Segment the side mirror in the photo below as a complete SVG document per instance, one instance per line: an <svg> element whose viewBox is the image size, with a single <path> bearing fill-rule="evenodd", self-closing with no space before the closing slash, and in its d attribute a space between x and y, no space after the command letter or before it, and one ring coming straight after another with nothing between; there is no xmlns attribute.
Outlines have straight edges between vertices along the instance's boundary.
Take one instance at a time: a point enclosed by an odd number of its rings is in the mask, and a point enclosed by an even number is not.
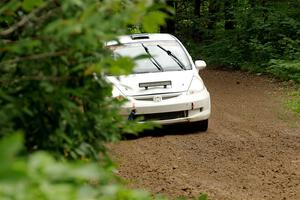
<svg viewBox="0 0 300 200"><path fill-rule="evenodd" d="M202 70L207 66L205 61L201 60L196 60L195 62L195 66L197 70Z"/></svg>

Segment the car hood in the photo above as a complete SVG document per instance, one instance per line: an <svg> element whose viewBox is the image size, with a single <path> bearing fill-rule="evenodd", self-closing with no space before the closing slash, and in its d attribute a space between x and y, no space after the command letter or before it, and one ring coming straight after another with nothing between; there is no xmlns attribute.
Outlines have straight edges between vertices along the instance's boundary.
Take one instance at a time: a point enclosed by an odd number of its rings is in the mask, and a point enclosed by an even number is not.
<svg viewBox="0 0 300 200"><path fill-rule="evenodd" d="M193 77L194 71L192 70L187 70L185 71L159 72L153 73L133 74L125 76L108 76L107 79L125 95L128 96L146 95L155 94L171 93L178 92L183 92L188 90L190 84Z"/></svg>

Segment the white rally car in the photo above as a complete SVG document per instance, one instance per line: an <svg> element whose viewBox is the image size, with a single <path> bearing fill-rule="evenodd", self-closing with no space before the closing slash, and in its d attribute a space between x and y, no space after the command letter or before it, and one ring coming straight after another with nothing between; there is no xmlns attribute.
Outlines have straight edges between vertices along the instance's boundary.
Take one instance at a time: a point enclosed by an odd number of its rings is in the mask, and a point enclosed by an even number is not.
<svg viewBox="0 0 300 200"><path fill-rule="evenodd" d="M107 45L113 52L115 56L126 56L134 58L141 55L147 55L142 59L136 60L132 74L124 76L108 76L107 78L113 85L113 96L117 98L121 97L129 100L122 106L121 115L126 116L130 120L138 118L142 121L147 120L151 120L163 125L168 124L188 122L195 122L201 131L206 131L208 127L208 121L211 111L210 95L205 86L200 76L198 71L206 67L206 63L202 60L198 60L194 63L191 57L185 48L179 40L170 34L133 34L135 35L120 36L117 41L109 41Z"/></svg>

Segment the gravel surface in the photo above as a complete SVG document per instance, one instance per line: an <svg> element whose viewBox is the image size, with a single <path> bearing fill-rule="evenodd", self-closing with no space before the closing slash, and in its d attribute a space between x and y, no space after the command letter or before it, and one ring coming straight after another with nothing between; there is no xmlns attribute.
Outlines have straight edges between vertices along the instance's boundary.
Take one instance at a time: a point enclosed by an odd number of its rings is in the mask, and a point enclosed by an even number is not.
<svg viewBox="0 0 300 200"><path fill-rule="evenodd" d="M136 188L143 188L149 190L153 193L161 193L172 198L183 196L189 198L197 196L201 193L207 193L212 200L268 199L277 200L281 199L300 200L300 119L288 112L284 104L287 97L287 89L283 85L266 77L245 73L214 70L204 70L201 74L211 94L212 102L212 115L210 119L208 131L204 133L193 131L188 124L165 128L145 133L142 136L117 143L108 145L113 157L119 165L118 174L128 182L129 187Z"/></svg>

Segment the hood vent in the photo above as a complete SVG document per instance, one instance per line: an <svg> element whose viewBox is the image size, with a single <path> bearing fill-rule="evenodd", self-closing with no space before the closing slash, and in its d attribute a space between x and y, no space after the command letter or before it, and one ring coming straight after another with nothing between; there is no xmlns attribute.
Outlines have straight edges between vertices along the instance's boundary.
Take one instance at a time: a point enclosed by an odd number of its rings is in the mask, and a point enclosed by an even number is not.
<svg viewBox="0 0 300 200"><path fill-rule="evenodd" d="M170 85L172 85L171 81L159 81L157 82L151 82L139 83L139 87L142 88L144 87L146 90L150 87L155 87L164 86L162 87L167 88L168 85L172 86Z"/></svg>
<svg viewBox="0 0 300 200"><path fill-rule="evenodd" d="M147 34L134 34L130 36L132 40L145 39L149 39L149 35Z"/></svg>

